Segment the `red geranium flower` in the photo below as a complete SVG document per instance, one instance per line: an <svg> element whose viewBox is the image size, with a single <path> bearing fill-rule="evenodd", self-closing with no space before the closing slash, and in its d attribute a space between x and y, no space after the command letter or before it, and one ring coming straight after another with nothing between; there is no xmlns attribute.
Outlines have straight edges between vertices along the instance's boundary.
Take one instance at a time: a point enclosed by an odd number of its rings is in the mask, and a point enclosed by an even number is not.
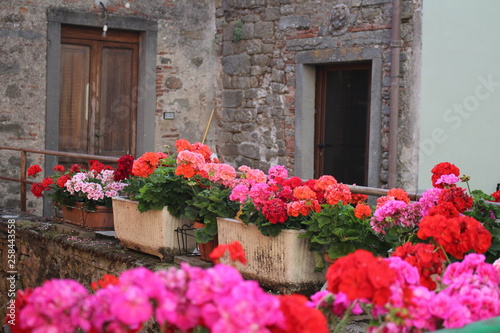
<svg viewBox="0 0 500 333"><path fill-rule="evenodd" d="M27 171L27 175L30 176L34 176L43 170L41 168L39 165L35 164L35 165L30 166Z"/></svg>
<svg viewBox="0 0 500 333"><path fill-rule="evenodd" d="M465 189L458 187L452 187L450 188L443 189L439 195L438 200L438 205L445 202L453 204L453 205L459 213L462 213L469 209L473 207L473 201L472 197L467 194Z"/></svg>
<svg viewBox="0 0 500 333"><path fill-rule="evenodd" d="M491 194L494 198L496 203L497 202L500 202L500 190L498 191L497 191Z"/></svg>
<svg viewBox="0 0 500 333"><path fill-rule="evenodd" d="M45 188L45 186L41 183L33 183L31 187L31 193L36 197L41 197L43 196L43 192Z"/></svg>
<svg viewBox="0 0 500 333"><path fill-rule="evenodd" d="M159 159L158 155L153 152L144 153L139 159L133 162L132 172L135 176L144 177L144 178L148 176L153 173L157 166Z"/></svg>
<svg viewBox="0 0 500 333"><path fill-rule="evenodd" d="M407 192L405 190L398 188L393 188L388 191L387 196L392 196L396 200L404 201L405 203L409 203L410 201L410 199Z"/></svg>
<svg viewBox="0 0 500 333"><path fill-rule="evenodd" d="M435 215L442 215L448 218L457 217L459 216L460 212L457 210L452 202L442 202L437 205L431 208L429 211L428 215L432 216Z"/></svg>
<svg viewBox="0 0 500 333"><path fill-rule="evenodd" d="M426 287L430 290L435 290L436 286L436 282L431 278L436 275L441 275L444 268L444 264L446 259L442 251L431 244L418 243L413 245L412 243L408 242L401 246L397 247L392 256L397 256L417 268L420 275L420 284Z"/></svg>
<svg viewBox="0 0 500 333"><path fill-rule="evenodd" d="M45 188L46 188L53 184L54 182L53 178L51 177L47 177L43 179L42 184Z"/></svg>
<svg viewBox="0 0 500 333"><path fill-rule="evenodd" d="M291 295L284 295L278 296L280 303L280 307L281 311L285 317L285 324L286 326L283 330L279 328L273 327L271 330L272 333L328 333L329 331L327 321L322 312L318 309L309 307L306 305L307 299L304 295L293 294Z"/></svg>
<svg viewBox="0 0 500 333"><path fill-rule="evenodd" d="M372 209L367 205L362 203L358 203L355 208L354 210L354 214L357 218L361 219L365 217L369 217L372 213Z"/></svg>
<svg viewBox="0 0 500 333"><path fill-rule="evenodd" d="M73 173L77 173L81 171L84 168L81 165L77 164L73 164L70 168L70 169Z"/></svg>
<svg viewBox="0 0 500 333"><path fill-rule="evenodd" d="M239 261L243 264L247 264L247 261L243 247L239 241L235 241L229 244L220 244L208 255L214 263L219 263L221 257L223 257L227 250L229 252L231 261Z"/></svg>
<svg viewBox="0 0 500 333"><path fill-rule="evenodd" d="M62 176L58 178L56 183L58 187L62 188L65 187L65 183L72 178L70 175L62 175Z"/></svg>
<svg viewBox="0 0 500 333"><path fill-rule="evenodd" d="M442 188L444 188L444 184L436 184L436 182L441 176L446 175L453 174L457 176L457 178L460 174L460 169L453 164L447 162L443 162L434 166L434 168L430 171L432 172L432 176L431 178L433 187Z"/></svg>
<svg viewBox="0 0 500 333"><path fill-rule="evenodd" d="M345 293L350 300L363 299L371 300L374 304L382 306L386 303L391 293L389 288L395 280L395 274L391 269L388 262L379 257L375 257L371 252L360 249L356 250L356 251L338 259L328 269L326 276L328 288L332 293L336 293L341 292Z"/></svg>
<svg viewBox="0 0 500 333"><path fill-rule="evenodd" d="M442 215L425 216L421 221L417 235L420 239L425 240L431 237L439 244L443 247L446 252L458 259L463 259L464 254L473 249L477 254L486 252L491 245L492 236L484 227L480 222L471 217L463 215L452 218L447 218Z"/></svg>
<svg viewBox="0 0 500 333"><path fill-rule="evenodd" d="M360 203L366 202L367 198L368 200L368 195L353 193L351 193L351 197L350 204L355 205L359 204Z"/></svg>
<svg viewBox="0 0 500 333"><path fill-rule="evenodd" d="M118 162L117 169L114 176L114 181L118 181L126 179L131 175L134 159L132 155L125 155L119 158Z"/></svg>
<svg viewBox="0 0 500 333"><path fill-rule="evenodd" d="M105 288L109 285L116 285L119 283L119 279L115 276L110 274L104 274L103 278L98 280L98 281L91 282L91 287L94 291L100 288Z"/></svg>
<svg viewBox="0 0 500 333"><path fill-rule="evenodd" d="M56 165L53 169L54 171L59 172L64 172L65 170L64 166L60 165Z"/></svg>
<svg viewBox="0 0 500 333"><path fill-rule="evenodd" d="M27 289L17 291L16 297L14 302L15 306L14 314L16 314L14 318L11 318L7 315L4 320L5 324L9 325L12 333L29 333L32 331L29 329L22 329L21 326L20 318L19 314L24 307L27 303L27 301L34 290L30 288L25 288ZM13 320L13 325L12 323Z"/></svg>
<svg viewBox="0 0 500 333"><path fill-rule="evenodd" d="M99 173L103 170L108 169L113 169L109 166L107 166L100 162L95 160L89 160L90 171L91 170L92 170L98 173Z"/></svg>
<svg viewBox="0 0 500 333"><path fill-rule="evenodd" d="M274 224L279 223L284 223L288 218L287 211L287 207L286 203L276 197L275 199L267 200L262 208L262 212L263 214L269 222Z"/></svg>

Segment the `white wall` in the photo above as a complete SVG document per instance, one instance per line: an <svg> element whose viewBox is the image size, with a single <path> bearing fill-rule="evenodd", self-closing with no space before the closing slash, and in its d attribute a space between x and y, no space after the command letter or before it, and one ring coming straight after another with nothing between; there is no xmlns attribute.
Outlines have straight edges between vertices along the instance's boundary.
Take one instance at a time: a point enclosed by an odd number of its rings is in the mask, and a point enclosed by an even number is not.
<svg viewBox="0 0 500 333"><path fill-rule="evenodd" d="M420 134L418 186L419 191L431 187L430 171L435 164L446 161L457 165L463 174L471 175L471 189L481 189L487 193L493 193L500 180L500 0L424 0L423 7L422 70L422 81L420 111Z"/></svg>

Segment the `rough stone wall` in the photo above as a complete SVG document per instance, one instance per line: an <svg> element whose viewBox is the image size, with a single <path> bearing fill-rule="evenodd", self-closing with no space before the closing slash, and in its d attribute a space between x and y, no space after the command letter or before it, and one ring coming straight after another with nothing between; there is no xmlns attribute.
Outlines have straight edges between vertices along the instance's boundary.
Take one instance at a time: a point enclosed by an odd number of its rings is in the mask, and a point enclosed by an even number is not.
<svg viewBox="0 0 500 333"><path fill-rule="evenodd" d="M2 263L0 267L0 317L4 319L6 312L6 306L9 300L9 294L16 290L36 287L51 279L74 279L90 289L91 282L101 279L105 273L117 276L125 270L141 267L145 267L154 271L171 267L173 263L163 262L156 258L123 248L117 239L104 237L105 238L87 239L56 232L52 222L43 222L35 216L27 215L16 218L15 227L15 249L9 244L8 235L12 235L8 226L9 219L0 219L0 259ZM156 325L151 322L140 332L158 332ZM10 261L9 250L14 251L15 257L14 262ZM0 212L5 213L1 208ZM13 268L9 268L11 264Z"/></svg>
<svg viewBox="0 0 500 333"><path fill-rule="evenodd" d="M293 171L295 153L296 56L304 52L326 52L334 50L340 54L361 54L368 48L381 48L383 56L381 95L381 140L380 185L387 182L390 67L390 30L392 0L347 0L323 1L301 0L217 0L213 1L169 0L105 0L109 15L146 18L158 21L156 82L147 82L156 87L155 150L164 150L164 146L173 147L176 139L185 138L191 141L201 141L213 109L217 110L206 141L218 153L222 160L235 166L246 165L266 170L272 165L281 164ZM0 126L0 145L41 149L45 147L46 91L47 9L61 8L84 13L100 13L101 9L97 1L47 0L7 0L0 3ZM410 189L415 186L416 158L418 93L419 51L419 20L421 0L403 0L402 27L399 175L401 187ZM0 151L0 174L18 178L19 152ZM19 183L0 180L1 199L5 206L18 206ZM27 205L31 211L40 212L41 200L32 198ZM28 154L29 164L43 164L43 155ZM164 120L161 115L166 111L175 113L175 120Z"/></svg>
<svg viewBox="0 0 500 333"><path fill-rule="evenodd" d="M156 82L145 82L156 87L155 151L163 151L165 145L173 147L176 139L183 138L193 141L201 141L211 112L215 108L217 81L218 61L214 52L215 17L214 3L210 1L172 0L103 0L110 16L147 18L158 22ZM45 149L47 38L47 9L60 8L83 13L101 13L102 9L98 1L48 0L6 0L0 2L0 146L36 149ZM0 154L0 174L19 179L19 153L2 150ZM4 180L0 180L0 197L3 205L10 207L19 206L19 183ZM29 196L28 209L39 214L43 201ZM28 154L28 165L37 163L43 166L43 155ZM163 111L175 112L175 120L162 120ZM213 126L205 143L213 144Z"/></svg>
<svg viewBox="0 0 500 333"><path fill-rule="evenodd" d="M296 83L296 56L302 52L340 50L340 54L361 53L367 48L381 48L383 53L381 104L381 149L380 184L387 183L388 156L389 104L391 50L390 45L392 1L388 0L315 1L293 0L228 0L217 2L217 21L219 48L223 66L222 107L219 114L218 138L221 152L227 162L237 165L244 164L266 170L272 165L282 164L293 171L295 140L294 136ZM403 0L402 8L401 89L400 112L403 118L399 131L400 141L414 145L414 130L406 119L412 118L407 92L413 88L410 73L413 65L412 58L414 31L413 17L416 5L412 0ZM405 165L408 161L400 160L400 165Z"/></svg>

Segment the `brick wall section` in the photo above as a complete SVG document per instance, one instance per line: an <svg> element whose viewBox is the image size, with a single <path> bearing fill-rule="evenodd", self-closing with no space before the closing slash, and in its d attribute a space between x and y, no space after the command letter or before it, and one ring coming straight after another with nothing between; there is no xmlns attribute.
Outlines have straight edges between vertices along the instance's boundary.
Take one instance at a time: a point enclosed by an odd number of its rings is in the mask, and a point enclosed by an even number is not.
<svg viewBox="0 0 500 333"><path fill-rule="evenodd" d="M293 170L295 141L294 137L296 84L295 79L295 58L297 53L305 51L325 51L338 48L344 52L361 51L367 47L383 49L383 67L381 137L382 155L380 182L387 183L390 68L390 29L392 10L392 0L316 1L290 0L235 0L220 2L216 10L219 46L223 69L222 104L218 133L221 151L226 161L238 165L244 164L267 170L271 165L282 164ZM412 65L413 17L416 8L420 6L416 1L403 1L402 26L403 46L401 56L401 114L409 113L409 102L403 89L411 89L411 79L407 74ZM237 34L240 26L242 31L241 38ZM405 128L400 128L400 133L406 133Z"/></svg>

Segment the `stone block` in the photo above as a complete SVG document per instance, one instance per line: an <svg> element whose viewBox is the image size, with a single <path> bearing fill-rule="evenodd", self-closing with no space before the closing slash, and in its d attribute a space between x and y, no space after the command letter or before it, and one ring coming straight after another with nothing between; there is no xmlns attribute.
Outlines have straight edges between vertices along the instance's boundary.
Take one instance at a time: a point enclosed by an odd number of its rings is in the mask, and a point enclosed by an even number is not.
<svg viewBox="0 0 500 333"><path fill-rule="evenodd" d="M246 44L246 50L247 54L251 55L261 53L262 49L262 41L260 40L249 40Z"/></svg>
<svg viewBox="0 0 500 333"><path fill-rule="evenodd" d="M289 28L298 29L309 29L311 22L310 17L305 15L300 15L302 16L281 17L279 21L278 28L280 30L284 30Z"/></svg>
<svg viewBox="0 0 500 333"><path fill-rule="evenodd" d="M276 82L283 83L284 81L284 71L283 71L276 69L272 69L271 77L271 81Z"/></svg>
<svg viewBox="0 0 500 333"><path fill-rule="evenodd" d="M272 38L274 35L274 26L273 22L258 22L256 23L255 24L255 28L254 34L255 38Z"/></svg>
<svg viewBox="0 0 500 333"><path fill-rule="evenodd" d="M227 144L223 144L220 148L220 153L223 155L235 156L239 155L239 152L238 145L233 143L225 143Z"/></svg>
<svg viewBox="0 0 500 333"><path fill-rule="evenodd" d="M265 9L264 16L264 20L267 21L274 21L279 19L280 17L280 11L278 7L268 7Z"/></svg>
<svg viewBox="0 0 500 333"><path fill-rule="evenodd" d="M241 132L242 125L241 123L233 122L229 122L221 125L221 128L226 131L234 133L238 133ZM224 155L223 153L222 155Z"/></svg>
<svg viewBox="0 0 500 333"><path fill-rule="evenodd" d="M229 91L224 91L222 95L222 101L223 107L237 107L241 106L243 99L243 92L240 90L227 90Z"/></svg>
<svg viewBox="0 0 500 333"><path fill-rule="evenodd" d="M233 80L232 88L241 89L245 90L249 88L250 88L250 78L248 77L235 77Z"/></svg>
<svg viewBox="0 0 500 333"><path fill-rule="evenodd" d="M260 147L256 144L246 142L248 143L243 143L239 145L239 147L238 152L243 156L254 159L260 159Z"/></svg>
<svg viewBox="0 0 500 333"><path fill-rule="evenodd" d="M19 98L21 95L21 89L15 84L10 84L9 86L8 84L5 94L5 96L12 99Z"/></svg>
<svg viewBox="0 0 500 333"><path fill-rule="evenodd" d="M270 57L270 56L262 54L257 54L251 57L251 64L254 66L269 66L271 58Z"/></svg>
<svg viewBox="0 0 500 333"><path fill-rule="evenodd" d="M0 61L0 75L2 75L15 74L13 75L19 74L19 64L16 60L15 62L11 64L7 64L3 62Z"/></svg>
<svg viewBox="0 0 500 333"><path fill-rule="evenodd" d="M241 128L243 132L250 132L256 130L257 127L255 123L244 123ZM246 141L248 140L243 140Z"/></svg>
<svg viewBox="0 0 500 333"><path fill-rule="evenodd" d="M165 83L165 87L169 89L174 90L181 89L183 86L182 80L178 77L170 77L166 79Z"/></svg>
<svg viewBox="0 0 500 333"><path fill-rule="evenodd" d="M251 66L249 57L245 54L239 54L237 55L233 55L224 57L222 61L223 69L225 74L231 75L240 74L250 74L250 66Z"/></svg>
<svg viewBox="0 0 500 333"><path fill-rule="evenodd" d="M246 40L253 39L254 37L254 24L252 23L244 23L243 28L242 26L243 32L243 36L242 38Z"/></svg>
<svg viewBox="0 0 500 333"><path fill-rule="evenodd" d="M242 109L238 110L234 110L233 113L234 121L243 123L254 122L255 120L256 114L256 110L252 109Z"/></svg>

